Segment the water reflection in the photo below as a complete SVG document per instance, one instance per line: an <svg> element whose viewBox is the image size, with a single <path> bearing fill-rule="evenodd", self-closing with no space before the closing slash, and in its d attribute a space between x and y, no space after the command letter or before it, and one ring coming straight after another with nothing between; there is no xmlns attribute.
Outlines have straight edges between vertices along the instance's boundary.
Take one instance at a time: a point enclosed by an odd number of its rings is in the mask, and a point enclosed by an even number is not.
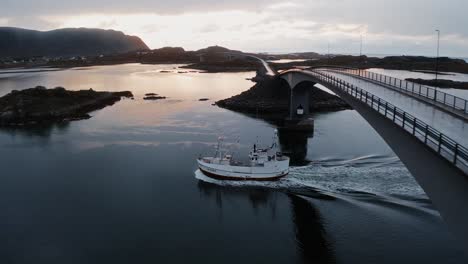
<svg viewBox="0 0 468 264"><path fill-rule="evenodd" d="M37 138L48 139L56 132L61 134L65 134L69 130L70 122L68 121L63 121L65 122L50 123L31 126L15 127L0 127L0 133L15 137L20 136L18 137Z"/></svg>
<svg viewBox="0 0 468 264"><path fill-rule="evenodd" d="M332 245L324 228L322 218L318 210L308 201L294 194L289 193L286 196L284 192L265 189L264 188L221 186L199 180L197 184L200 193L206 197L215 201L219 212L219 218L223 218L222 212L224 201L243 199L241 200L248 200L249 204L255 212L259 213L260 210L267 210L271 217L273 223L279 214L284 215L284 212L278 212L278 210L285 210L278 205L280 200L285 198L289 200L289 208L291 212L294 239L296 246L297 254L300 259L300 263L334 263L336 262Z"/></svg>
<svg viewBox="0 0 468 264"><path fill-rule="evenodd" d="M319 212L311 203L300 197L292 194L290 194L291 205L293 213L293 221L295 225L297 248L302 256L305 263L334 263L336 262L332 245L328 238L324 228L322 218Z"/></svg>
<svg viewBox="0 0 468 264"><path fill-rule="evenodd" d="M243 188L225 187L210 183L199 180L197 184L200 193L209 198L215 199L218 209L223 209L223 201L228 200L232 198L236 198L247 199L252 207L255 211L265 208L269 208L271 211L272 221L276 218L276 201L278 193L263 189L253 188Z"/></svg>
<svg viewBox="0 0 468 264"><path fill-rule="evenodd" d="M290 157L290 162L292 166L300 166L308 164L310 161L307 160L307 150L308 152L307 145L308 139L313 137L312 133L289 131L286 129L279 129L278 138L279 136L279 141L283 153Z"/></svg>
<svg viewBox="0 0 468 264"><path fill-rule="evenodd" d="M253 114L247 113L239 113L240 114L252 118L264 121L268 123L278 129L278 134L279 142L281 147L281 151L291 159L290 164L293 166L302 166L307 165L311 161L307 159L308 149L308 140L314 138L314 131L303 132L301 131L295 131L291 130L284 126L284 117L280 115Z"/></svg>

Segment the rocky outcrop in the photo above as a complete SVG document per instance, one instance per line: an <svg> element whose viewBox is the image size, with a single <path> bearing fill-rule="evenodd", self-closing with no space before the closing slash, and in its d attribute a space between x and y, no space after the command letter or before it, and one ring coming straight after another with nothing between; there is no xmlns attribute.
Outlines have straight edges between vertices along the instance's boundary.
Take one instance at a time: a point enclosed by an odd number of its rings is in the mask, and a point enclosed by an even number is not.
<svg viewBox="0 0 468 264"><path fill-rule="evenodd" d="M260 113L282 115L286 116L289 112L289 89L283 81L277 77L272 77L268 78L264 78L247 91L233 97L216 102L216 105L228 109L240 112L251 113ZM310 99L310 112L333 111L346 109L350 109L350 106L340 98L323 91L315 87L311 86Z"/></svg>
<svg viewBox="0 0 468 264"><path fill-rule="evenodd" d="M210 73L229 72L237 72L254 71L263 66L260 61L252 59L240 58L236 58L231 60L207 60L207 61L190 64L186 66L183 66L180 68L184 68L200 70Z"/></svg>
<svg viewBox="0 0 468 264"><path fill-rule="evenodd" d="M153 95L148 95L146 96L142 99L147 100L160 100L165 99L167 98L163 96Z"/></svg>
<svg viewBox="0 0 468 264"><path fill-rule="evenodd" d="M57 122L90 118L89 112L100 109L113 104L118 101L123 97L133 98L132 93L128 91L120 92L98 92L93 90L69 91L62 87L58 87L53 89L48 89L39 85L38 87L19 91L15 90L8 94L0 98L0 126L18 126L31 125L43 123Z"/></svg>

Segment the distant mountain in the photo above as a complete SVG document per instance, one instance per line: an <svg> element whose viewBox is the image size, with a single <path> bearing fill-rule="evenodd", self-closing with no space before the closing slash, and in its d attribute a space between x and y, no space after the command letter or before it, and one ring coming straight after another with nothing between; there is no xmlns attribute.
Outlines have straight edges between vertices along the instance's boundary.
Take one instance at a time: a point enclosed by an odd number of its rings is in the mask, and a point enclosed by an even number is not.
<svg viewBox="0 0 468 264"><path fill-rule="evenodd" d="M224 47L218 46L212 46L202 49L196 51L196 53L200 54L207 53L205 54L219 53L228 52L237 53L241 53L240 51L232 50L229 49Z"/></svg>
<svg viewBox="0 0 468 264"><path fill-rule="evenodd" d="M0 57L21 57L44 56L90 56L104 54L110 54L130 52L144 50L149 50L148 46L139 38L135 36L129 36L120 31L96 29L78 28L71 28L48 31L44 32L17 28L5 27L0 27Z"/></svg>

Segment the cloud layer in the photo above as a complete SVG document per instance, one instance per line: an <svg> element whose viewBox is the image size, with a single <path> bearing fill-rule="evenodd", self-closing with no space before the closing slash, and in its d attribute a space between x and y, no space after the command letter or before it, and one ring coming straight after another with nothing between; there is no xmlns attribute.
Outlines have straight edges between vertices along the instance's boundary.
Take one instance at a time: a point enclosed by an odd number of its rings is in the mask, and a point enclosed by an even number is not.
<svg viewBox="0 0 468 264"><path fill-rule="evenodd" d="M436 42L435 28L442 31L441 50L443 55L452 56L468 56L468 16L464 15L468 7L468 0L448 0L444 1L426 0L290 0L246 0L230 1L208 0L175 0L169 1L141 0L137 1L109 0L94 1L86 0L72 2L55 0L6 0L0 11L0 25L23 27L44 30L62 27L90 27L111 28L140 36L153 48L164 46L182 46L189 49L194 49L215 44L251 51L287 52L292 51L313 51L326 52L328 43L334 53L359 53L360 34L364 36L364 53L434 55Z"/></svg>

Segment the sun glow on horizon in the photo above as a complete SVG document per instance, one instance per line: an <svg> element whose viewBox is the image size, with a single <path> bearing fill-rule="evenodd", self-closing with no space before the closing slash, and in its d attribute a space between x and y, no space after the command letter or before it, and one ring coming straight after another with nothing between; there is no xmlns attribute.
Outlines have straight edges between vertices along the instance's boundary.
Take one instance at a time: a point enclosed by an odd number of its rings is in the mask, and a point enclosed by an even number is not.
<svg viewBox="0 0 468 264"><path fill-rule="evenodd" d="M313 42L318 42L325 38L342 38L357 39L361 33L367 30L366 25L349 25L343 24L331 25L302 20L291 20L286 23L281 21L276 21L267 13L240 11L211 12L203 13L186 13L177 15L139 14L92 14L72 16L45 16L40 18L49 23L63 27L81 27L111 29L119 30L131 35L136 35L143 39L150 48L158 48L168 46L180 46L191 51L213 45L221 45L236 49L241 49L245 51L264 51L272 46L281 46L281 44L290 44L288 40L297 38ZM303 47L298 46L297 50L303 50ZM313 30L314 34L309 33Z"/></svg>

